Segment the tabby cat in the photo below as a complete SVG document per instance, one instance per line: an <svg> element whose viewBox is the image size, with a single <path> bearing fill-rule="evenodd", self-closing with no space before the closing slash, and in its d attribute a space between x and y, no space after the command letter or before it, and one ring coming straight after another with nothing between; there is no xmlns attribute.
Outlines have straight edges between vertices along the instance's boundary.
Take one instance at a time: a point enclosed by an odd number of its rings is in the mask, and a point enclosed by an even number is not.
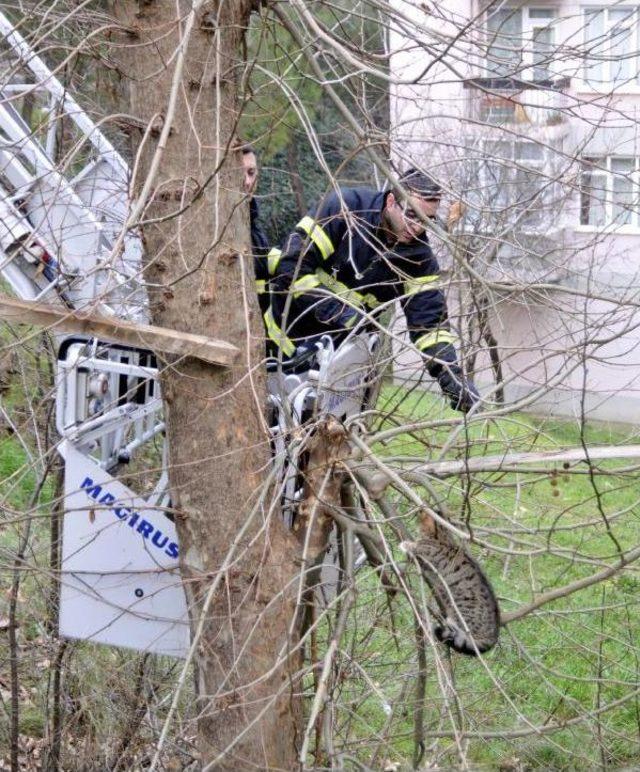
<svg viewBox="0 0 640 772"><path fill-rule="evenodd" d="M500 619L498 603L491 585L477 562L452 537L449 531L435 523L433 519L428 517L429 524L425 525L423 534L417 541L403 541L399 547L419 564L423 578L431 588L439 610L439 619L433 630L435 637L459 653L474 656L489 650L498 642Z"/></svg>

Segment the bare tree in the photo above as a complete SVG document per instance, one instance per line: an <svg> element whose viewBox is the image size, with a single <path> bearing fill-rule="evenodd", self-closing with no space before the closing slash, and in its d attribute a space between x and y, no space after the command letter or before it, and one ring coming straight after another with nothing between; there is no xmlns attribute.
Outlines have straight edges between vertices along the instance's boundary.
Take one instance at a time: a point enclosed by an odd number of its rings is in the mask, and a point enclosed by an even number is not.
<svg viewBox="0 0 640 772"><path fill-rule="evenodd" d="M154 324L234 343L240 354L226 370L185 356L160 356L171 500L167 510L177 525L191 624L191 649L185 662L58 639L55 629L57 598L47 579L59 577L58 520L66 496L51 480L53 378L30 330L7 323L1 337L9 355L2 413L2 578L9 589L0 619L0 695L5 708L8 761L16 771L30 752L46 754L49 768L379 768L501 766L508 769L636 766L639 733L637 575L638 447L635 423L607 428L589 420L607 396L623 421L635 403L638 299L634 281L638 214L637 114L618 97L635 84L637 10L605 6L582 14L526 5L442 8L402 2L149 2L19 4L11 18L120 149L128 139L133 202L120 236L141 232L145 250L144 280ZM460 419L432 391L394 307L366 320L383 342L377 367L392 373L362 414L337 423L319 407L278 435L269 431L263 340L255 299L238 135L260 147L275 136L292 175L311 160L324 177L320 196L341 186L350 157L349 179L380 186L408 166L419 165L439 179L450 201L462 200L466 215L448 229L442 220L428 223L462 352L482 387L483 409ZM56 128L63 148L52 171L71 179L87 143L38 102L38 93L15 90L15 56L2 71L2 107L19 111L43 145ZM465 659L441 644L449 622L456 619L456 583L470 564L467 584L478 657ZM295 528L288 533L280 515L287 460L297 463ZM122 473L143 488L160 460L150 451ZM501 607L499 644L485 606L474 604L491 583ZM328 546L338 554L336 575L322 586L321 558ZM17 148L1 133L0 186L8 186L6 159ZM305 136L306 149L287 152L287 132ZM391 96L390 132L376 108ZM341 138L339 159L327 138L327 122ZM557 423L564 396L573 411L569 421ZM301 172L295 198L311 198ZM580 90L589 79L602 82L596 91ZM9 202L20 209L27 196L14 194ZM0 267L9 276L14 253ZM318 118L320 101L331 117Z"/></svg>

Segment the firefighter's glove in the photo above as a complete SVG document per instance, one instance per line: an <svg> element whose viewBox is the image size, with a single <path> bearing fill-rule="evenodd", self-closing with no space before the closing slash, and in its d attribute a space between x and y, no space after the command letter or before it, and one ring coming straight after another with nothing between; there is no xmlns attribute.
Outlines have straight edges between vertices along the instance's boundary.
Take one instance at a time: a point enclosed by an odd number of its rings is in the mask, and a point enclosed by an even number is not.
<svg viewBox="0 0 640 772"><path fill-rule="evenodd" d="M479 394L475 386L471 380L465 379L459 367L455 366L443 367L437 378L438 383L445 397L449 398L452 409L467 413L480 399Z"/></svg>

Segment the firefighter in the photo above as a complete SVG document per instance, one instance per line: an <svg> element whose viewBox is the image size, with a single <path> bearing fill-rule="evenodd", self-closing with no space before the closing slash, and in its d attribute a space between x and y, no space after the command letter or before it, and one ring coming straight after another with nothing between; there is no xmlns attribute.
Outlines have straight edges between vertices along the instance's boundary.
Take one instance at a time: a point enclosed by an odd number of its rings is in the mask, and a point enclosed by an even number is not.
<svg viewBox="0 0 640 772"><path fill-rule="evenodd" d="M467 413L480 398L474 384L464 376L456 355L455 340L448 323L446 304L441 287L438 264L426 239L424 218L435 218L441 198L441 187L427 174L411 169L400 178L401 189L381 191L358 188L342 188L329 194L317 208L302 218L285 243L282 253L272 261L275 274L271 281L271 306L265 310L264 319L270 339L281 348L284 357L292 357L298 343L327 333L337 337L344 336L362 317L359 310L369 314L399 298L404 311L411 340L422 353L427 371L438 383L453 408Z"/></svg>

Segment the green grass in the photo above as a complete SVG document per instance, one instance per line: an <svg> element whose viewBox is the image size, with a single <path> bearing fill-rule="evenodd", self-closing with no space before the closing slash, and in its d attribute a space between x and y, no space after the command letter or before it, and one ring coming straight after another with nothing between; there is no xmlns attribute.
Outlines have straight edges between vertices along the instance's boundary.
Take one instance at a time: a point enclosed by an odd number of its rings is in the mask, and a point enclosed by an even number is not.
<svg viewBox="0 0 640 772"><path fill-rule="evenodd" d="M449 659L439 646L427 653L426 732L451 731L456 724L478 734L521 731L524 735L504 741L497 736L471 738L463 754L477 768L497 769L508 762L534 769L583 769L640 765L640 701L634 692L640 681L640 620L638 612L640 576L635 562L608 580L548 604L502 631L501 643L480 662L454 654ZM544 474L486 473L464 480L431 481L453 520L468 521L478 542L472 549L492 581L504 612L515 610L547 591L582 579L616 562L617 549L628 550L638 546L640 529L640 493L635 474L622 471L630 461L596 462L599 473L591 477L585 464L566 470L560 465ZM588 425L582 433L576 423L516 415L496 421L478 421L449 448L446 458L553 449L586 445L619 445L637 441L636 430L619 426ZM369 675L375 672L381 690L390 701L398 698L407 680L415 681L416 664L413 640L413 621L406 602L396 602L395 633L376 580L364 573L359 579L359 605L350 645L359 652L370 615L379 619L367 641ZM423 393L388 388L378 405L393 415L382 422L383 430L408 420L440 421L454 416L437 397ZM451 433L451 426L439 425L401 434L376 450L390 461L395 458L436 459ZM342 717L356 748L361 732L382 733L386 719L379 697L371 695L371 687L357 679L350 687L351 708L359 718ZM394 716L389 741L397 762L406 763L413 751L410 695L404 697L403 708ZM452 739L441 738L431 750L431 755L454 767L462 756ZM529 724L541 727L577 720L582 720L556 732L525 734ZM414 533L418 526L407 503L397 500ZM443 673L448 671L456 686L456 700L443 685ZM595 715L593 711L621 699L621 705ZM507 557L504 551L510 548L523 554Z"/></svg>
<svg viewBox="0 0 640 772"><path fill-rule="evenodd" d="M480 661L448 654L439 646L427 649L426 733L451 732L454 725L490 737L471 737L462 754L452 738L427 737L427 757L445 769L456 768L463 754L473 769L513 768L575 770L640 766L640 701L634 692L640 682L639 571L634 563L607 581L551 603L503 630L500 644ZM558 466L538 474L484 473L465 479L432 480L432 486L453 520L469 522L477 542L471 547L493 583L504 612L515 610L544 592L588 576L614 562L618 544L624 551L639 544L640 492L628 461L597 462L598 475L577 474ZM371 571L358 572L356 604L338 661L335 713L341 740L349 754L367 763L380 745L373 768L382 769L388 761L407 765L413 756L413 720L416 663L413 618L407 602L397 597L391 607ZM37 508L27 557L29 569L23 577L20 604L21 685L24 689L21 730L37 738L45 732L49 708L47 667L55 652L55 640L46 629L48 526L53 484L47 482ZM139 659L133 654L88 644L72 644L65 672L67 693L73 696L73 715L66 716L70 735L92 736L106 747L122 706L131 704ZM519 414L492 421L478 421L459 435L445 454L446 459L570 447L581 444L614 446L638 441L634 428L589 424L582 434L575 422L552 421ZM386 429L409 422L436 422L374 447L389 462L397 457L436 461L451 438L455 414L429 393L388 388L377 405L384 414L376 429ZM15 514L26 511L38 473L14 434L0 436L0 496L4 509L0 538L4 568L1 579L5 592L10 580L12 560L22 524ZM157 658L150 666L165 704L177 663ZM574 721L584 719L554 732L501 740L499 733ZM396 502L413 532L417 527L416 512L396 494ZM6 638L0 638L0 676L6 677L7 659ZM418 601L426 591L409 571L407 577ZM6 742L6 715L0 712L0 746ZM626 700L597 717L593 711L616 700ZM21 418L19 394L12 396L16 417ZM385 713L384 700L395 706L392 718ZM507 558L507 548L524 553ZM416 488L429 503L430 492ZM452 678L455 690L443 684Z"/></svg>

